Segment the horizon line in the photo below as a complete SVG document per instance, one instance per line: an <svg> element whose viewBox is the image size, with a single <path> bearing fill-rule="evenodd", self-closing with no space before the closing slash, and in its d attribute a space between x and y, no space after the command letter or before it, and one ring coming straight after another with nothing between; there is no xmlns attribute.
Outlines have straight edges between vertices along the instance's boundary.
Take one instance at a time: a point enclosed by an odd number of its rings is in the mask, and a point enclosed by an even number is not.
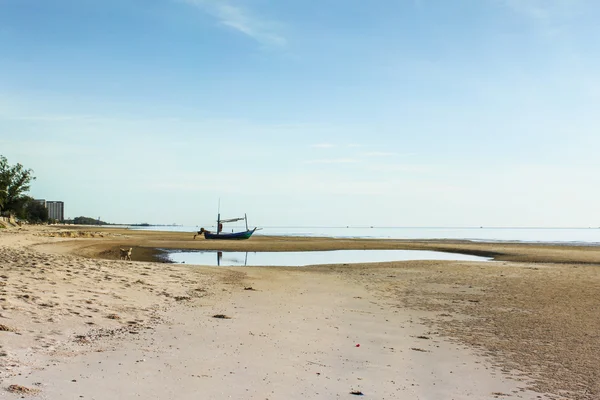
<svg viewBox="0 0 600 400"><path fill-rule="evenodd" d="M348 229L352 228L369 229L446 229L600 229L600 226L393 226L361 225L335 225L325 226L309 225L305 226L297 225L265 225L261 228L316 228L339 229ZM111 223L107 225L138 226L172 226L195 227L201 225L171 224L135 223Z"/></svg>

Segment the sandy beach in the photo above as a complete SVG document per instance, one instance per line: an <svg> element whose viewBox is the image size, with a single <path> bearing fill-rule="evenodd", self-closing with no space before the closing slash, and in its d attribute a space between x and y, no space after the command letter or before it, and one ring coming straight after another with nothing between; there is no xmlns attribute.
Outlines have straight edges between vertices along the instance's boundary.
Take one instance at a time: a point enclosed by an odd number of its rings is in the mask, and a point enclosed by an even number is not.
<svg viewBox="0 0 600 400"><path fill-rule="evenodd" d="M219 243L197 239L185 233L61 227L0 228L0 374L2 398L83 399L143 398L148 399L312 399L353 398L360 395L374 399L600 399L600 249L596 247L495 243L271 237L256 236L247 241ZM436 250L494 257L494 262L420 261L299 267L211 267L162 263L160 249L201 249L255 251L298 251L344 249L387 249ZM119 247L133 247L132 261L119 260Z"/></svg>

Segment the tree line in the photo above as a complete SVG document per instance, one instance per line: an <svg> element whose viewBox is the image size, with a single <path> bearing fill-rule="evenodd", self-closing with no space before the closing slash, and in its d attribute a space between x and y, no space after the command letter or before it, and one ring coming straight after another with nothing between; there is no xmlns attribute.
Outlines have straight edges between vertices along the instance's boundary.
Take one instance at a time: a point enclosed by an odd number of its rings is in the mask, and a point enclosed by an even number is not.
<svg viewBox="0 0 600 400"><path fill-rule="evenodd" d="M91 225L108 225L108 223L93 218L81 216L71 220L61 221L50 221L47 208L41 202L37 201L27 194L30 188L31 182L36 179L32 169L27 169L21 164L10 165L5 157L0 154L0 215L7 216L13 216L19 219L33 223L62 222L74 224Z"/></svg>
<svg viewBox="0 0 600 400"><path fill-rule="evenodd" d="M70 220L65 220L65 223L69 224L84 225L109 225L109 223L102 221L101 220L88 217L81 216L79 217L75 217L74 219Z"/></svg>
<svg viewBox="0 0 600 400"><path fill-rule="evenodd" d="M44 205L27 195L32 181L36 179L33 175L33 170L25 168L22 164L18 163L11 166L5 156L0 155L0 214L5 215L13 215L20 219L35 223L48 222L48 211Z"/></svg>

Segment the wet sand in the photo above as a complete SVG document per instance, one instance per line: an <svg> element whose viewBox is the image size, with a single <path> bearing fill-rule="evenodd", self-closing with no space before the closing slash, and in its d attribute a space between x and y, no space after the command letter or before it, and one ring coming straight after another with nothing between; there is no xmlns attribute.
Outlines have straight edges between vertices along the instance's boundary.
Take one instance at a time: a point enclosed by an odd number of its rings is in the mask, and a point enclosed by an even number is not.
<svg viewBox="0 0 600 400"><path fill-rule="evenodd" d="M600 250L595 247L476 243L453 241L349 240L314 238L254 237L248 241L217 243L193 238L191 234L110 229L36 227L0 230L1 292L0 370L3 390L18 384L33 391L25 395L46 398L199 398L219 398L322 399L352 397L352 390L374 398L552 398L597 399L600 395ZM200 249L254 251L297 251L343 249L427 249L493 256L498 262L411 261L376 264L357 264L286 268L201 267L150 262L161 258L159 249ZM118 247L133 247L133 262L118 260ZM0 396L19 398L22 393L0 392Z"/></svg>
<svg viewBox="0 0 600 400"><path fill-rule="evenodd" d="M250 240L234 241L221 241L205 240L200 235L194 240L194 233L180 232L167 232L125 229L121 228L104 228L97 230L92 227L78 227L70 226L65 229L48 229L44 234L50 237L82 237L87 239L85 246L77 242L64 241L52 251L80 255L86 257L109 259L119 258L118 247L134 247L137 261L163 261L160 249L243 251L313 251L365 249L388 249L425 250L453 252L489 257L493 257L497 261L507 261L591 264L600 265L600 248L596 246L579 246L515 243L487 243L453 240L410 240L380 239L343 239L312 237L254 236Z"/></svg>

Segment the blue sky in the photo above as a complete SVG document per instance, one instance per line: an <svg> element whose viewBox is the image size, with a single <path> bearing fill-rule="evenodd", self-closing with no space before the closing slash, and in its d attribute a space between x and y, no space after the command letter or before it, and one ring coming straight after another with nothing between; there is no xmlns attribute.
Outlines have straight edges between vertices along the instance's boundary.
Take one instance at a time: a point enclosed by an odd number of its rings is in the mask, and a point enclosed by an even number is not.
<svg viewBox="0 0 600 400"><path fill-rule="evenodd" d="M66 216L101 216L105 221L127 223L146 222L208 225L214 219L219 197L225 217L248 213L253 225L501 226L600 226L598 203L600 196L600 26L600 3L592 0L360 0L287 1L253 0L0 0L0 154L33 169L37 178L30 193L36 197L64 201Z"/></svg>

